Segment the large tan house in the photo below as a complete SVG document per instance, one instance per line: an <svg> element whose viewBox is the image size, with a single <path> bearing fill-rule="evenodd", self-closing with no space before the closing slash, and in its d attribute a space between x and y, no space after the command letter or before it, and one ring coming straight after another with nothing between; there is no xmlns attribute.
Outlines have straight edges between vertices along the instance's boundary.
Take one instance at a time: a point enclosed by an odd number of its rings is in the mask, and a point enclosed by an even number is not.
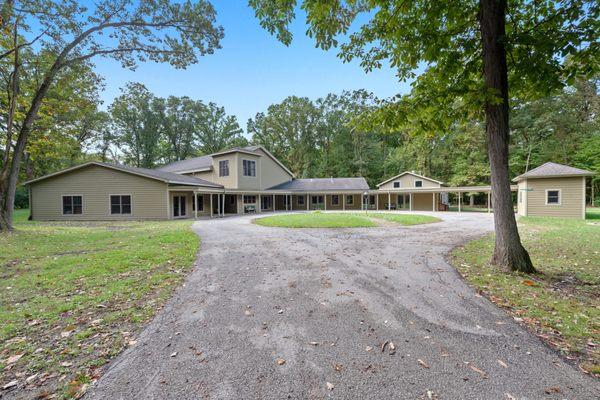
<svg viewBox="0 0 600 400"><path fill-rule="evenodd" d="M363 177L299 179L267 150L261 146L247 146L176 162L157 169L147 169L97 162L89 162L29 181L31 220L103 220L196 218L204 216L220 216L253 212L316 210L396 210L439 211L448 210L448 193L461 194L479 192L488 193L488 212L490 208L490 186L447 187L440 181L412 172L404 172L378 184L377 189L371 190ZM572 186L565 186L561 193L569 197ZM457 208L461 210L460 195ZM534 203L529 200L530 210Z"/></svg>

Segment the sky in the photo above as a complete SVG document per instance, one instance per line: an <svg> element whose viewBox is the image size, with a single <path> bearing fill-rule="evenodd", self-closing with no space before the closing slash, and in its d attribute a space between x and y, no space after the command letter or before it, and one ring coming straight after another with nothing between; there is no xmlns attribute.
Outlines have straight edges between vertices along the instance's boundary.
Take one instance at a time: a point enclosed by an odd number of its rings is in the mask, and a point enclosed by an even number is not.
<svg viewBox="0 0 600 400"><path fill-rule="evenodd" d="M119 63L103 58L95 59L96 71L105 78L105 89L101 96L105 107L118 95L127 82L141 82L157 96L188 96L194 100L211 101L223 106L228 114L235 115L244 131L248 119L254 117L256 113L265 111L269 105L278 103L288 96L293 95L315 99L331 93L340 93L344 90L366 89L383 98L410 91L409 84L398 81L393 70L386 68L366 74L357 62L345 64L336 55L335 49L327 52L314 47L314 41L306 36L305 16L299 13L292 29L295 38L290 46L286 47L262 28L246 0L210 0L217 11L217 22L224 28L225 36L221 43L222 47L213 54L198 58L199 62L183 70L178 70L167 64L148 62L142 64L134 71L123 69Z"/></svg>

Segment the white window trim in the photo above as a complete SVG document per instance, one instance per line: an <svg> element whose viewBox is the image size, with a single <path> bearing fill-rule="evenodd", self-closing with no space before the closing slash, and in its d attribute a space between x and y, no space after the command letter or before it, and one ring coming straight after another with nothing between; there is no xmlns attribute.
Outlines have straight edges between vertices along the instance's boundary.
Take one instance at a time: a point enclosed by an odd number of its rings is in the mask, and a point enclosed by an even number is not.
<svg viewBox="0 0 600 400"><path fill-rule="evenodd" d="M121 194L117 193L118 194L109 194L108 197L109 208L108 209L108 214L111 216L132 216L133 214L133 202L134 204L133 196L132 194L126 193ZM112 213L112 209L111 196L130 196L130 213L126 214L122 213ZM121 205L121 210L122 208L122 203Z"/></svg>
<svg viewBox="0 0 600 400"><path fill-rule="evenodd" d="M545 192L545 205L550 206L561 206L562 204L562 190L560 189L546 189ZM558 203L548 203L548 192L550 191L558 191L559 199Z"/></svg>
<svg viewBox="0 0 600 400"><path fill-rule="evenodd" d="M60 205L61 215L66 217L79 216L85 215L84 200L84 196L80 194L62 194L60 198ZM66 214L64 213L63 202L63 198L66 197L75 197L73 196L78 196L82 198L81 207L82 205L82 213L80 214L73 214L75 213L70 214Z"/></svg>
<svg viewBox="0 0 600 400"><path fill-rule="evenodd" d="M422 188L423 186L423 180L415 180L414 182L414 186L415 188L419 187ZM417 186L417 182L421 182L421 186Z"/></svg>
<svg viewBox="0 0 600 400"><path fill-rule="evenodd" d="M257 173L257 164L256 160L246 159L242 159L242 176L245 177L252 178L256 178L258 174ZM244 172L244 165L243 167L244 161L251 162L255 163L254 164L254 169L255 175L245 175Z"/></svg>

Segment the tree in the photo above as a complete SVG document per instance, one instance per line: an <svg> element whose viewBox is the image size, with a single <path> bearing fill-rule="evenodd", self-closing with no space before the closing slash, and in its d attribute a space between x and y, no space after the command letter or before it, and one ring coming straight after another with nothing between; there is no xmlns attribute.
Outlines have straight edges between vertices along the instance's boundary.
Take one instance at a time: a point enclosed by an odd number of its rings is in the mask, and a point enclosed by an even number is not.
<svg viewBox="0 0 600 400"><path fill-rule="evenodd" d="M196 139L199 143L198 151L202 154L211 154L230 147L241 146L247 145L247 141L242 135L243 131L240 127L235 116L227 115L224 108L217 105L211 102L207 106L202 104L195 123L195 133Z"/></svg>
<svg viewBox="0 0 600 400"><path fill-rule="evenodd" d="M533 98L540 93L546 94L579 75L589 75L598 69L598 22L600 6L596 1L552 1L496 0L431 2L423 0L407 1L400 0L342 1L317 2L306 0L300 3L307 15L308 35L314 38L319 47L326 49L340 45L340 56L345 62L358 58L366 71L381 67L385 61L396 69L400 79L414 78L420 65L426 69L414 82L411 104L414 108L407 108L405 102L399 101L400 111L392 109L393 118L405 119L407 115L421 115L429 122L441 121L449 126L452 119L459 119L477 112L484 114L493 194L496 238L492 262L505 269L534 272L533 265L519 238L511 197L508 164L509 124L509 81L512 93ZM287 45L293 39L288 27L295 16L296 1L276 2L265 0L249 0L262 26ZM361 27L352 32L348 31L360 15Z"/></svg>
<svg viewBox="0 0 600 400"><path fill-rule="evenodd" d="M137 167L154 168L161 160L161 139L163 138L165 122L165 99L155 97L145 86L139 83L129 83L122 91L122 95L116 98L109 108L113 130L114 140L124 155L125 162Z"/></svg>
<svg viewBox="0 0 600 400"><path fill-rule="evenodd" d="M0 54L0 58L18 55L21 48L26 47L36 40L43 50L52 54L53 58L42 79L34 90L14 144L9 146L10 156L5 158L10 164L9 173L0 180L0 230L12 229L12 219L15 194L21 163L28 140L39 111L51 87L55 84L57 76L63 71L99 56L117 59L125 68L135 68L137 61L166 62L180 69L197 62L199 55L212 54L219 46L219 42L223 35L222 28L215 26L215 12L211 4L204 0L173 2L166 0L105 0L94 2L91 10L74 0L10 0L2 4L2 22L11 29L11 33L16 32L19 25L24 25L24 30L31 32L32 39L28 41L15 40L12 45Z"/></svg>

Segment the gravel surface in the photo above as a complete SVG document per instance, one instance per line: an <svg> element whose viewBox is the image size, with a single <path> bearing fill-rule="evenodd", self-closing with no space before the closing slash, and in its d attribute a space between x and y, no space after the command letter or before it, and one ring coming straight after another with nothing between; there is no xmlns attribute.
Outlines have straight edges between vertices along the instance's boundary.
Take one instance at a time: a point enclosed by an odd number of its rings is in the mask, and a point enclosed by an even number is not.
<svg viewBox="0 0 600 400"><path fill-rule="evenodd" d="M348 229L293 229L262 227L251 223L252 216L198 221L193 227L203 240L196 269L162 311L141 334L137 343L116 359L86 398L91 399L364 399L600 399L600 383L576 370L495 306L468 287L443 257L456 245L493 229L492 215L467 213L438 213L444 222L410 227L394 226Z"/></svg>

